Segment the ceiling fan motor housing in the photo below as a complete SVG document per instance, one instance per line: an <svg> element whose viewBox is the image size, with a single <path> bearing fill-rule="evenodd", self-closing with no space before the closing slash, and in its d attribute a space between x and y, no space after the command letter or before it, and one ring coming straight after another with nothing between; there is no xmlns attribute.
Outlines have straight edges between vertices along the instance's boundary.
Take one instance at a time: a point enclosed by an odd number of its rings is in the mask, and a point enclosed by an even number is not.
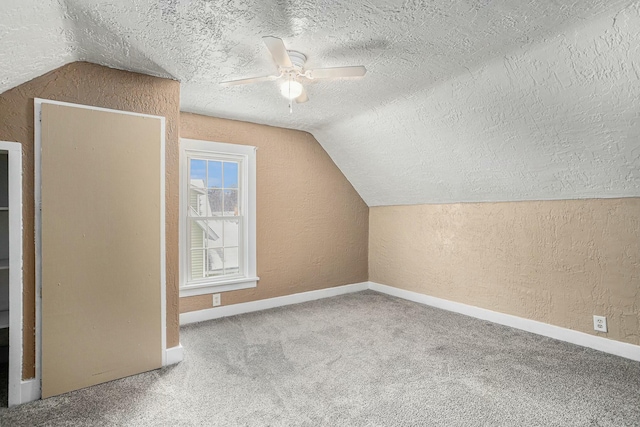
<svg viewBox="0 0 640 427"><path fill-rule="evenodd" d="M303 53L296 51L294 51L290 50L286 52L290 55L289 56L294 68L298 70L302 69L307 59L307 58Z"/></svg>

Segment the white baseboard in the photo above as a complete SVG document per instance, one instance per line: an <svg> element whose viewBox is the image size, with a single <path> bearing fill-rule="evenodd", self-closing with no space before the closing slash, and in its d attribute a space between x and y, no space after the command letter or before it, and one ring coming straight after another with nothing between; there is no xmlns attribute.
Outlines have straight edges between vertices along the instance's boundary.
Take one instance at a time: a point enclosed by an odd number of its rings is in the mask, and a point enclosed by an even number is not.
<svg viewBox="0 0 640 427"><path fill-rule="evenodd" d="M167 366L179 363L183 360L184 354L183 346L180 343L179 345L171 348L166 349L165 367Z"/></svg>
<svg viewBox="0 0 640 427"><path fill-rule="evenodd" d="M369 289L407 300L454 312L533 333L612 354L640 362L640 346L613 340L549 324L485 309L422 294L372 282L369 282Z"/></svg>
<svg viewBox="0 0 640 427"><path fill-rule="evenodd" d="M42 397L41 396L40 382L35 378L26 380L22 380L20 384L20 397L18 402L9 402L9 407L38 400Z"/></svg>
<svg viewBox="0 0 640 427"><path fill-rule="evenodd" d="M180 314L180 324L182 325L268 309L326 298L345 294L363 291L368 289L407 300L507 326L611 354L640 362L640 346L613 340L536 321L464 304L373 282L363 282L355 284L340 286L279 297ZM41 393L39 380L33 379L20 381L20 402L9 402L9 406L26 403L40 399ZM166 349L166 366L182 362L184 355L184 349L180 343L178 346Z"/></svg>
<svg viewBox="0 0 640 427"><path fill-rule="evenodd" d="M373 282L360 283L329 288L250 302L219 307L180 314L180 324L183 325L289 305L361 291L368 289L411 301L503 325L559 340L637 361L640 361L640 346L613 340L541 322L460 303Z"/></svg>
<svg viewBox="0 0 640 427"><path fill-rule="evenodd" d="M41 390L37 379L33 378L28 380L22 380L20 384L20 394L19 401L9 401L9 407L22 404L41 399ZM178 346L166 349L166 366L177 364L183 360L183 348L180 343Z"/></svg>
<svg viewBox="0 0 640 427"><path fill-rule="evenodd" d="M180 314L180 324L183 325L246 313L264 310L277 307L301 303L345 294L357 292L369 289L369 281L360 283L340 286L311 291L278 297L237 304L184 313Z"/></svg>

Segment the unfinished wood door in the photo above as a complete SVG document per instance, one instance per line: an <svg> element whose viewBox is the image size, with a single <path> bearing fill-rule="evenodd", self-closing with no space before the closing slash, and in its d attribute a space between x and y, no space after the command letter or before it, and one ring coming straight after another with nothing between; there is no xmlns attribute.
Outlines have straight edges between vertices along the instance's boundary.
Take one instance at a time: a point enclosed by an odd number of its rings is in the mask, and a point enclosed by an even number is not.
<svg viewBox="0 0 640 427"><path fill-rule="evenodd" d="M43 398L162 367L161 285L161 206L161 150L162 120L157 118L42 103L41 182L42 394Z"/></svg>

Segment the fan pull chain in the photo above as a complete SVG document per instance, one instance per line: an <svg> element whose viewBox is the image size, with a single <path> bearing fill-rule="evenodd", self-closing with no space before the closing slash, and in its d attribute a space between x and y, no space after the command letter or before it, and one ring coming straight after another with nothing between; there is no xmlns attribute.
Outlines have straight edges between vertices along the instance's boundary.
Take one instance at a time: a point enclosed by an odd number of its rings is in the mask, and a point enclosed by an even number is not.
<svg viewBox="0 0 640 427"><path fill-rule="evenodd" d="M292 108L293 102L293 101L291 97L291 83L292 79L290 75L288 88L289 90L289 97L288 95L289 101L289 111L291 115L293 110Z"/></svg>

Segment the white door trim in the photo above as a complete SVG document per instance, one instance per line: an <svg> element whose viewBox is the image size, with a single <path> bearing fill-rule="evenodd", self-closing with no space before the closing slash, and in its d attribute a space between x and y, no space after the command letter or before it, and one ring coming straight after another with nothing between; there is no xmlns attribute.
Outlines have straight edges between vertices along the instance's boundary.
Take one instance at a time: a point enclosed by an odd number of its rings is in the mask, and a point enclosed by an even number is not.
<svg viewBox="0 0 640 427"><path fill-rule="evenodd" d="M160 179L161 201L160 205L161 211L160 223L161 251L161 290L161 328L162 366L166 365L167 358L166 345L166 225L165 168L165 150L166 128L165 117L71 103L35 98L34 103L34 157L35 163L34 167L35 225L35 238L36 258L35 262L36 272L36 378L38 391L30 394L30 400L36 400L41 397L42 339L41 333L42 329L41 306L42 273L41 210L41 142L42 135L41 118L42 104L51 104L100 111L160 119L161 123L161 141L160 148L161 156Z"/></svg>
<svg viewBox="0 0 640 427"><path fill-rule="evenodd" d="M22 200L22 144L15 142L7 142L1 141L0 150L8 152L8 182L9 230L9 379L8 402L10 406L21 403L23 348L22 334L23 330L23 275Z"/></svg>

